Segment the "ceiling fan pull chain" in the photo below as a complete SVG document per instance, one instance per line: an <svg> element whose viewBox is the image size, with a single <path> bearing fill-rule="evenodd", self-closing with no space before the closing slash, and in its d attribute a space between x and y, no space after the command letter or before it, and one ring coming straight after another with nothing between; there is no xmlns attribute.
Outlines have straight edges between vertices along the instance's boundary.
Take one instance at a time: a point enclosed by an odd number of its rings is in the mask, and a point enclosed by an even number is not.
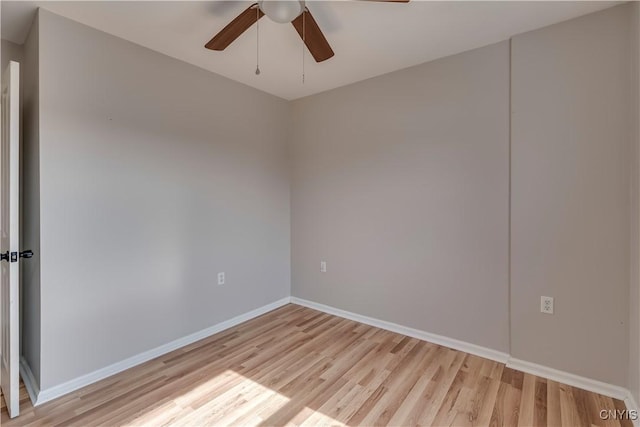
<svg viewBox="0 0 640 427"><path fill-rule="evenodd" d="M256 6L256 25L257 23L256 30L257 28L256 35L256 69L255 74L258 75L260 74L259 63L259 28L260 8Z"/></svg>

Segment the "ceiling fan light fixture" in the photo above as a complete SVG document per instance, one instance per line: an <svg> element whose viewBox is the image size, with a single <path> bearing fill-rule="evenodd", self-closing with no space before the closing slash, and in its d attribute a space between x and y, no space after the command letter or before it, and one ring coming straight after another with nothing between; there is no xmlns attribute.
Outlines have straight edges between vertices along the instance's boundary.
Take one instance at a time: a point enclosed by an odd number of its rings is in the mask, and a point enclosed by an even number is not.
<svg viewBox="0 0 640 427"><path fill-rule="evenodd" d="M262 0L258 2L259 9L268 17L272 20L279 23L289 23L299 16L304 10L304 1L300 0Z"/></svg>

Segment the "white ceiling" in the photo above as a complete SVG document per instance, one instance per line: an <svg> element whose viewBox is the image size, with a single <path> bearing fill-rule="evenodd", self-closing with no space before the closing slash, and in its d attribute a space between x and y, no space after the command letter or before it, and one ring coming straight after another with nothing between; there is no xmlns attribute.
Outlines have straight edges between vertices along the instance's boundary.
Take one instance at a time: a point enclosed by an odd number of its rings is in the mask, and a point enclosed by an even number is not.
<svg viewBox="0 0 640 427"><path fill-rule="evenodd" d="M3 1L1 5L1 37L16 43L23 44L37 6L98 29L286 99L294 99L503 40L514 35L612 6L620 2L508 1L412 1L408 4L359 1L307 1L308 6L335 52L334 57L318 65L305 50L306 79L302 84L302 42L291 24L276 24L267 18L260 20L260 75L256 77L256 26L252 27L221 53L203 48L206 42L252 2L240 1Z"/></svg>

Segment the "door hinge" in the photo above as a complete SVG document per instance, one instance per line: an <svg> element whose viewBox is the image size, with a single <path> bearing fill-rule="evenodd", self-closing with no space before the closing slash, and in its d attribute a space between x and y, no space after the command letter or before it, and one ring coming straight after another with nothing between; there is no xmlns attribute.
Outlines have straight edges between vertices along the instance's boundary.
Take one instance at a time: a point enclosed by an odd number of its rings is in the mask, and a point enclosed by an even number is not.
<svg viewBox="0 0 640 427"><path fill-rule="evenodd" d="M18 260L18 253L16 252L11 252L11 262L14 263L12 262L17 262Z"/></svg>

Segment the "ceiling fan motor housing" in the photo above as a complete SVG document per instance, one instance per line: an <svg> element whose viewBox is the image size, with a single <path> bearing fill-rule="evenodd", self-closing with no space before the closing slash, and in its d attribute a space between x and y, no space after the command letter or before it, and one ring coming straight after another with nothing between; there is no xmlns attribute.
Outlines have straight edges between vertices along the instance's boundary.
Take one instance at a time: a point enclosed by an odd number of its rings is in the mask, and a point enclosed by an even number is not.
<svg viewBox="0 0 640 427"><path fill-rule="evenodd" d="M302 14L304 10L305 5L303 0L262 0L258 2L258 6L265 15L275 22L280 23L289 23Z"/></svg>

